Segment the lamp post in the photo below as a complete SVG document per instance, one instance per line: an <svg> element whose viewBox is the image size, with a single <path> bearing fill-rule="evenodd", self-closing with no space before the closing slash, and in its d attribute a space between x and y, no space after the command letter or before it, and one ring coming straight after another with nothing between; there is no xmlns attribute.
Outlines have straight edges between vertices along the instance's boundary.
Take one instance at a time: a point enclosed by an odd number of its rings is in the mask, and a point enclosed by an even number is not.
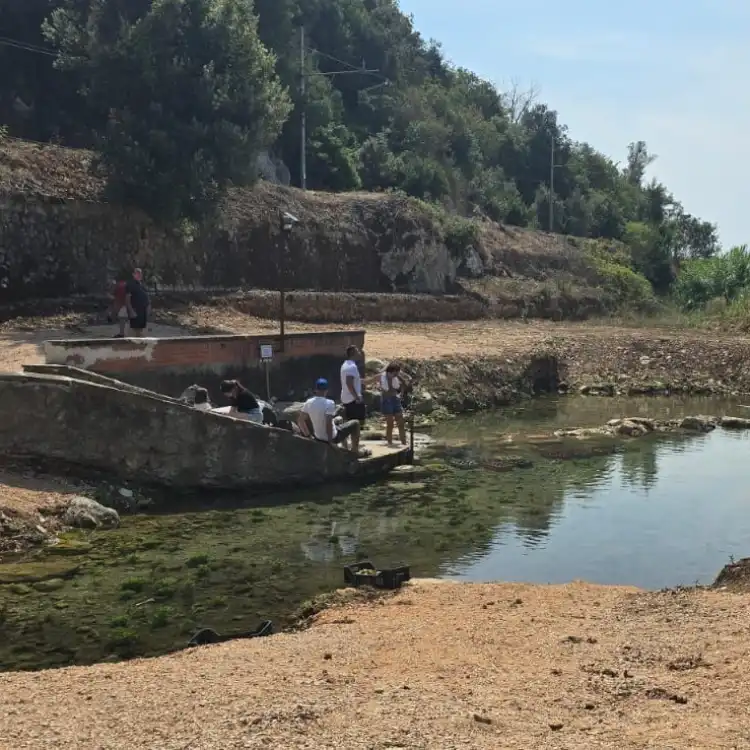
<svg viewBox="0 0 750 750"><path fill-rule="evenodd" d="M286 265L285 261L288 253L290 235L293 229L299 222L295 216L287 212L282 212L281 217L281 229L284 240L280 255L279 270L280 311L280 349L283 353L285 343L284 339L285 333L285 275Z"/></svg>

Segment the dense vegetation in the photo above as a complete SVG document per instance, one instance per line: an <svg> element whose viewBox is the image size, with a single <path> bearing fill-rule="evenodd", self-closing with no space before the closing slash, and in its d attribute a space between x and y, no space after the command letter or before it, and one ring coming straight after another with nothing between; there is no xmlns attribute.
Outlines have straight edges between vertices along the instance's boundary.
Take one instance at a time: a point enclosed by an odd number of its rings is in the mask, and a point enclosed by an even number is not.
<svg viewBox="0 0 750 750"><path fill-rule="evenodd" d="M424 41L393 0L26 0L0 3L0 120L17 137L95 149L113 193L121 200L141 205L159 218L199 220L212 210L228 184L249 184L255 176L255 156L266 148L299 174L301 111L307 118L308 187L325 190L400 190L463 216L478 216L585 237L623 240L631 249L633 269L643 274L658 292L669 289L683 260L714 257L718 249L715 227L686 213L664 185L644 178L653 157L641 140L630 144L624 168L585 143L575 142L554 111L521 91L501 92L471 72L448 65L436 43ZM301 71L300 28L306 29L304 75Z"/></svg>

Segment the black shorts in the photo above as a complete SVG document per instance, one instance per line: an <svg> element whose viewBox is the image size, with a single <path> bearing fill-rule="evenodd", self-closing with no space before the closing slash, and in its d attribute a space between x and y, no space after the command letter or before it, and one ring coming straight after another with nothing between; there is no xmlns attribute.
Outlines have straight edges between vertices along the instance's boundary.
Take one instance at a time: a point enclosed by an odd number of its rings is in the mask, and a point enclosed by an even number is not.
<svg viewBox="0 0 750 750"><path fill-rule="evenodd" d="M358 421L360 425L364 425L366 418L366 408L364 403L360 402L351 402L344 405L345 418L347 421L354 420Z"/></svg>
<svg viewBox="0 0 750 750"><path fill-rule="evenodd" d="M146 329L147 325L147 313L143 311L130 318L130 328L134 330L142 330Z"/></svg>

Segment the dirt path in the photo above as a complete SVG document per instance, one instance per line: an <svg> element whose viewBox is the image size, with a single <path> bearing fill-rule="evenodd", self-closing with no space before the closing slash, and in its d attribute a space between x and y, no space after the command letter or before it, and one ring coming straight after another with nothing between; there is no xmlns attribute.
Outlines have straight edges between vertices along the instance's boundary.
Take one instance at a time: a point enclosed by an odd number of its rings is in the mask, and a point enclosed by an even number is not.
<svg viewBox="0 0 750 750"><path fill-rule="evenodd" d="M90 749L232 750L242 748L418 749L481 748L619 748L747 748L750 744L750 691L746 677L750 664L750 646L742 628L750 596L702 591L643 593L631 589L573 584L565 586L479 585L422 582L392 599L328 610L308 632L202 648L152 660L30 674L0 674L0 746L9 750Z"/></svg>

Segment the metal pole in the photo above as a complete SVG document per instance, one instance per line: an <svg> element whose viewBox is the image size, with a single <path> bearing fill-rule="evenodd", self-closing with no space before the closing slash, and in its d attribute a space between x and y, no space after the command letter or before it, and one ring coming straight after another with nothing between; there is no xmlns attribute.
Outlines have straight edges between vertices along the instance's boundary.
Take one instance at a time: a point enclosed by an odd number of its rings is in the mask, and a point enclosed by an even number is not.
<svg viewBox="0 0 750 750"><path fill-rule="evenodd" d="M300 182L302 190L306 190L307 184L306 161L306 82L305 59L305 34L304 25L300 29L300 91L301 99L300 103L301 111L301 134L300 146L301 150L300 159Z"/></svg>
<svg viewBox="0 0 750 750"><path fill-rule="evenodd" d="M551 139L550 171L550 182L549 205L549 232L552 233L554 225L554 193L555 147L554 134Z"/></svg>
<svg viewBox="0 0 750 750"><path fill-rule="evenodd" d="M414 436L414 414L411 412L409 421L410 435L410 442L409 463L412 464L414 463L414 449L415 445Z"/></svg>
<svg viewBox="0 0 750 750"><path fill-rule="evenodd" d="M280 349L283 353L285 344L285 292L284 283L283 279L281 283L280 306Z"/></svg>

